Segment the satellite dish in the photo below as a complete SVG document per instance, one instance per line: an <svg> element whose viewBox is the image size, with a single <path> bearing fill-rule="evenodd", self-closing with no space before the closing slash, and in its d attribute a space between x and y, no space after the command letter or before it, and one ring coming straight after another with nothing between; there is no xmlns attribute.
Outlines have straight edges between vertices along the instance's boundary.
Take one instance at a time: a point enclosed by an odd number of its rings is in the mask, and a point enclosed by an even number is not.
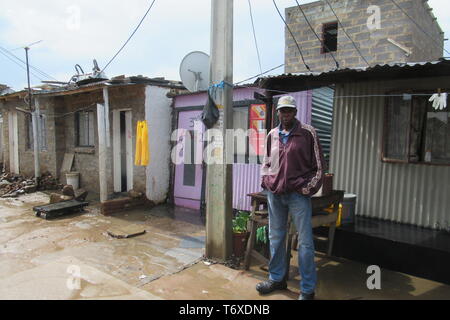
<svg viewBox="0 0 450 320"><path fill-rule="evenodd" d="M209 86L209 69L210 71L209 55L203 52L197 51L193 51L185 56L182 61L180 67L180 77L183 84L190 92L196 92L198 91L207 90Z"/></svg>

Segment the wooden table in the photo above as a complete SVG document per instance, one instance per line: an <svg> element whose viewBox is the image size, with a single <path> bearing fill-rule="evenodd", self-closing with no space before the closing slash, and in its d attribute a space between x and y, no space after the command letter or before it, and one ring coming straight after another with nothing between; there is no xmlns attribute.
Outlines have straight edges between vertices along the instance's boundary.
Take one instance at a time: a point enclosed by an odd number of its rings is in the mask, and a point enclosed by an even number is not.
<svg viewBox="0 0 450 320"><path fill-rule="evenodd" d="M328 237L328 243L327 256L331 255L337 218L338 218L339 203L342 203L344 195L344 191L338 190L333 190L329 195L321 196L315 196L311 197L312 209L313 213L312 220L312 227L315 228L326 224L330 225ZM254 250L254 246L256 235L256 231L259 226L263 226L268 224L267 198L266 194L261 192L248 194L251 198L252 208L249 224L250 234L247 245L244 261L244 268L248 271L250 264L252 256L253 257L265 263L269 262L266 258ZM296 232L295 226L291 223L291 219L289 214L288 222L287 257L287 265L286 280L289 273L292 243ZM333 213L324 213L323 209L330 207L333 204ZM266 208L262 210L259 209L262 204Z"/></svg>

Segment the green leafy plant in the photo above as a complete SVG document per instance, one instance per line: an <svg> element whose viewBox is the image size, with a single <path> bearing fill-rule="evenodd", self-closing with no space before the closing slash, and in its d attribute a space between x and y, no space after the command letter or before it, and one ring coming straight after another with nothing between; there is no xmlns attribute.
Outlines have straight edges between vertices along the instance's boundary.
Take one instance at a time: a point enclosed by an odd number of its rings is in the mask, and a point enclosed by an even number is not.
<svg viewBox="0 0 450 320"><path fill-rule="evenodd" d="M266 230L267 226L262 226L257 229L256 235L256 239L258 243L260 242L266 244L268 239L267 238Z"/></svg>
<svg viewBox="0 0 450 320"><path fill-rule="evenodd" d="M243 233L247 232L247 224L250 218L250 214L248 212L244 211L238 211L238 212L235 217L232 221L233 232L236 233Z"/></svg>

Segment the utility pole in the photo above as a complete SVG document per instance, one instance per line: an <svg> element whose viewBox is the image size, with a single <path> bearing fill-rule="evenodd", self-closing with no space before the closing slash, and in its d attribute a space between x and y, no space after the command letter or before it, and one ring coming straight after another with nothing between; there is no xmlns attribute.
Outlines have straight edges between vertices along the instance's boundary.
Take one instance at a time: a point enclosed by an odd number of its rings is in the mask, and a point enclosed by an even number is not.
<svg viewBox="0 0 450 320"><path fill-rule="evenodd" d="M39 107L38 103L35 104L35 108L33 110L32 103L32 93L30 85L29 62L28 57L28 53L29 47L25 47L27 71L28 91L28 101L29 107L32 117L32 121L34 148L34 154L35 176L35 183L37 188L39 185L40 172L39 149L39 129L40 125L39 124L40 116Z"/></svg>
<svg viewBox="0 0 450 320"><path fill-rule="evenodd" d="M225 84L217 89L213 98L220 110L220 118L213 128L222 133L222 139L215 137L218 148L214 149L215 158L222 161L218 164L212 164L208 163L206 181L206 257L225 260L231 256L232 248L232 163L226 160L231 157L227 154L233 151L226 142L226 129L232 129L232 86L228 85L233 83L233 0L211 0L211 49L210 72L210 85Z"/></svg>

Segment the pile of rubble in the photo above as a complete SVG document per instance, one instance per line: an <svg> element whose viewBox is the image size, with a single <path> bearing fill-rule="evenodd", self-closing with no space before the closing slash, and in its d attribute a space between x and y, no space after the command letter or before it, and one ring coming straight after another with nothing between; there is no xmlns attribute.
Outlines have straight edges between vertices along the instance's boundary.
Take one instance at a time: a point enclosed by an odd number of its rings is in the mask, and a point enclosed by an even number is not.
<svg viewBox="0 0 450 320"><path fill-rule="evenodd" d="M46 172L41 176L40 181L39 187L37 187L34 178L27 178L21 175L10 173L5 173L0 176L0 197L4 198L11 197L16 197L22 194L28 193L32 193L37 191L50 190L59 190L64 186L58 183L57 179L53 178L50 173Z"/></svg>

